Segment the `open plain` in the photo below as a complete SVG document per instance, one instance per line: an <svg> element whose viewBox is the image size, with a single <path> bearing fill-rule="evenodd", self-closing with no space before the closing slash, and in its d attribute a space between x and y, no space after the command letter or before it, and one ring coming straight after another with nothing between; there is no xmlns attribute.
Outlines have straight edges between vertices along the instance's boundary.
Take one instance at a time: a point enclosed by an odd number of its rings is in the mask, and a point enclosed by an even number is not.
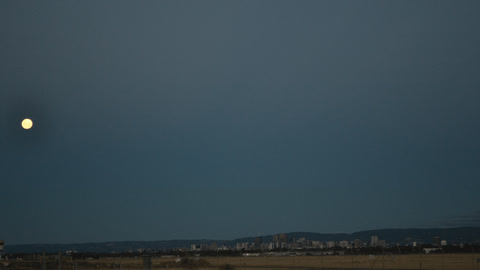
<svg viewBox="0 0 480 270"><path fill-rule="evenodd" d="M280 257L270 256L248 257L190 257L188 261L184 257L182 262L176 262L174 258L166 258L156 257L152 258L152 269L196 269L201 270L205 269L244 270L261 270L282 269L286 270L303 269L394 269L451 270L480 270L480 253L474 254L427 254L389 255L319 256L290 256ZM107 258L80 260L74 260L69 257L62 259L61 270L138 270L143 269L143 261L141 256L134 258L117 258L113 257ZM6 270L41 270L41 260L26 260L22 261L3 261ZM58 270L58 262L48 260L46 270Z"/></svg>

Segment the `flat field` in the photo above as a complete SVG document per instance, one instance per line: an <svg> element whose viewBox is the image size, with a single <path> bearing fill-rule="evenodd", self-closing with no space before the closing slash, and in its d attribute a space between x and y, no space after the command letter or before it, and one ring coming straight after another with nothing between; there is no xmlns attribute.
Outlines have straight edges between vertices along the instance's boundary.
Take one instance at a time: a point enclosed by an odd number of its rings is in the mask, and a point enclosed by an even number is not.
<svg viewBox="0 0 480 270"><path fill-rule="evenodd" d="M225 269L233 269L224 266L227 264L234 267L237 270L270 270L274 269L285 270L292 270L311 269L315 270L324 269L408 269L437 270L480 270L480 263L476 263L480 257L480 253L474 254L441 254L377 255L373 256L369 255L339 256L298 256L278 257L272 256L266 257L200 257L198 262L191 258L189 263L185 265L180 262L175 262L175 258L152 258L152 269L196 269L200 270ZM62 270L75 270L73 265L77 263L77 270L141 270L143 262L142 257L134 258L115 258L102 258L98 260L76 260L74 263L70 258L66 258L62 263ZM2 262L5 264L12 263L11 267L7 267L7 269L26 270L41 270L39 260L34 261L12 262ZM57 270L58 268L55 262L51 262L46 270Z"/></svg>
<svg viewBox="0 0 480 270"><path fill-rule="evenodd" d="M478 265L475 259L480 258L480 254L438 254L424 255L400 255L370 256L366 255L346 256L303 256L281 257L242 257L218 258L210 258L206 259L213 265L232 264L238 269L253 267L258 269L263 267L268 268L279 268L277 269L302 267L303 268L338 268L353 269L357 268L372 269L427 269L450 270L477 270Z"/></svg>

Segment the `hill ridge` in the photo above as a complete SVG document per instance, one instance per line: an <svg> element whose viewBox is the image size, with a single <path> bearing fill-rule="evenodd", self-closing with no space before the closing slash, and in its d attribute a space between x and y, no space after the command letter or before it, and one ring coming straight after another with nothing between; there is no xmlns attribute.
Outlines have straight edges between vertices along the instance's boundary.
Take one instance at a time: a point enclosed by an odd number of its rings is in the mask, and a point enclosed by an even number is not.
<svg viewBox="0 0 480 270"><path fill-rule="evenodd" d="M328 241L352 241L359 239L365 242L369 242L372 235L377 235L379 239L384 239L388 243L405 243L414 241L426 243L432 243L434 237L439 237L450 244L469 243L480 243L480 227L456 227L454 228L418 228L398 229L400 228L368 230L350 233L327 233L305 232L292 232L286 233L289 240L296 239L304 237L309 240L325 242ZM94 242L59 244L52 243L46 244L29 244L9 245L6 242L5 249L5 253L39 253L45 251L50 253L59 251L74 250L81 252L104 253L134 251L138 249L148 249L157 250L168 249L189 248L191 244L210 244L216 242L218 246L222 246L235 247L237 243L246 242L253 242L256 236L248 236L231 240L198 239L139 241L116 241ZM268 243L273 241L273 235L262 235L262 241Z"/></svg>

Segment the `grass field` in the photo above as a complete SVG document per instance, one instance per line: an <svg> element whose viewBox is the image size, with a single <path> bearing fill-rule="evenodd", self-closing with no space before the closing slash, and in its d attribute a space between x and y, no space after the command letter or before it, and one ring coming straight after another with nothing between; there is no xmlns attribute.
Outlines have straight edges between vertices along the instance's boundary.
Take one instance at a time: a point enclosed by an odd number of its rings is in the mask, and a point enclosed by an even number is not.
<svg viewBox="0 0 480 270"><path fill-rule="evenodd" d="M183 265L175 262L175 258L152 258L153 269L183 269L187 268L194 269L225 269L225 264L229 264L237 270L263 270L282 269L286 270L301 269L341 268L346 269L408 269L439 270L480 270L480 263L477 263L477 258L480 258L480 254L460 254L386 255L370 256L366 255L344 256L301 256L279 257L201 257L200 265L196 267L192 265ZM113 264L116 264L115 269L119 270L119 264L123 265L121 270L138 270L142 269L142 257L137 258L104 258L97 260L78 260L74 262L78 265L77 270L114 270ZM10 262L2 262L5 264L12 263L7 269L27 270L31 270L35 269L40 270L39 266L40 261L34 261ZM73 262L70 258L66 258L62 264L62 270L73 270ZM55 270L59 267L54 262L50 262L46 270ZM192 260L192 264L196 263Z"/></svg>

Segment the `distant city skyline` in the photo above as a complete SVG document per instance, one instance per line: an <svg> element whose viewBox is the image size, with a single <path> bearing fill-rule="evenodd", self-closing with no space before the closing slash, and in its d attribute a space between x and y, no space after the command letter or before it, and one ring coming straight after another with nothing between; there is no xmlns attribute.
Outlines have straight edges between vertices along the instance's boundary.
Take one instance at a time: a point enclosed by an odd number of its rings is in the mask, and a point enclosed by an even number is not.
<svg viewBox="0 0 480 270"><path fill-rule="evenodd" d="M171 251L197 251L201 252L222 251L240 251L244 252L273 251L277 252L286 250L297 251L303 251L314 250L330 253L332 249L363 249L378 250L378 248L401 248L405 251L411 251L417 248L424 249L426 253L445 247L451 251L467 248L473 245L480 246L480 227L460 227L462 228L439 229L388 229L363 231L350 234L326 234L310 232L300 232L282 233L274 235L266 235L228 240L199 239L179 240L133 241L121 241L94 243L42 244L20 245L8 245L7 250L9 254L48 252L82 253L87 252L104 253L163 253Z"/></svg>

